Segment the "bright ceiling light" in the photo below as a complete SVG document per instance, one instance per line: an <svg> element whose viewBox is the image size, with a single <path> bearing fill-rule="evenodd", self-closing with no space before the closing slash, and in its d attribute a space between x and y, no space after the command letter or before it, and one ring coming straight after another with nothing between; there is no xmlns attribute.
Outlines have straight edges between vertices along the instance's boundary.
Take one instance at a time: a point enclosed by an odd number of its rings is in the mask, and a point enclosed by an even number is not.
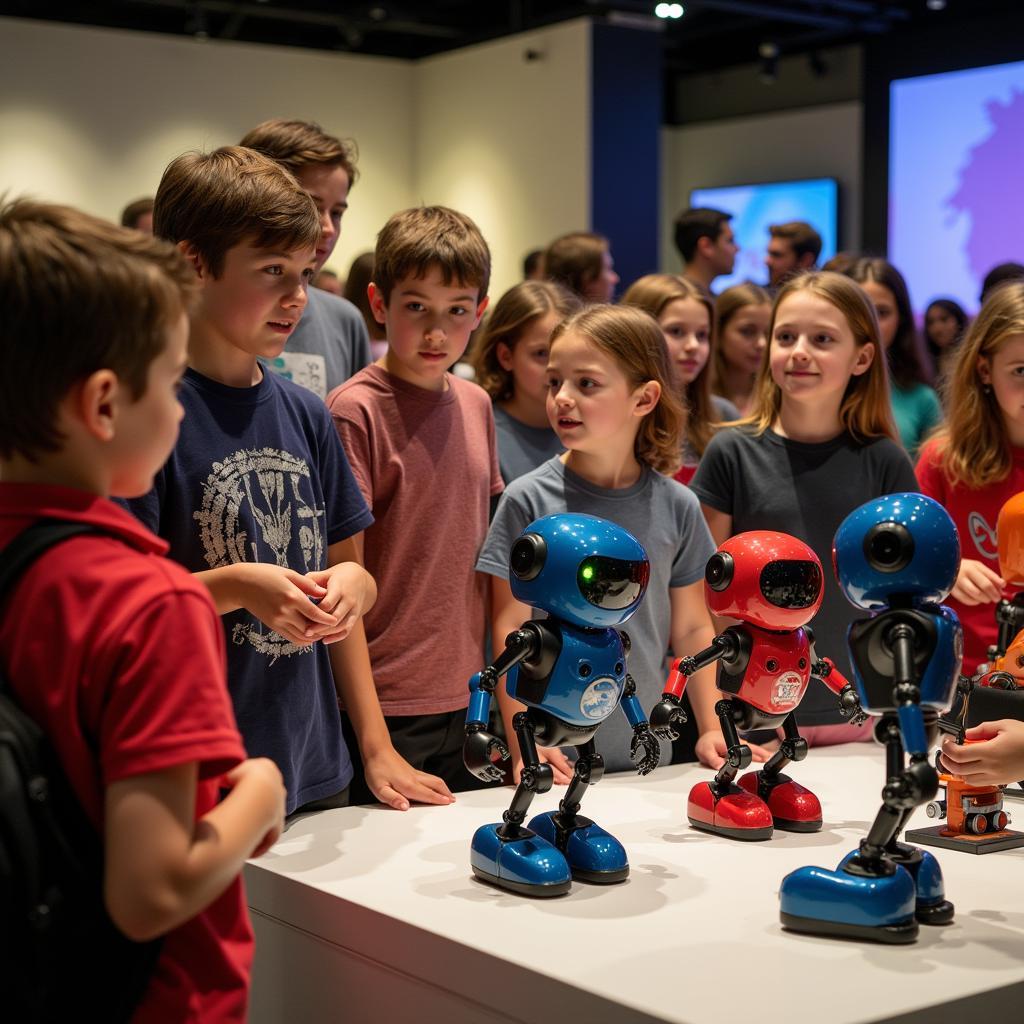
<svg viewBox="0 0 1024 1024"><path fill-rule="evenodd" d="M655 15L660 18L665 19L677 19L682 17L685 12L682 4L676 3L658 3L655 8Z"/></svg>

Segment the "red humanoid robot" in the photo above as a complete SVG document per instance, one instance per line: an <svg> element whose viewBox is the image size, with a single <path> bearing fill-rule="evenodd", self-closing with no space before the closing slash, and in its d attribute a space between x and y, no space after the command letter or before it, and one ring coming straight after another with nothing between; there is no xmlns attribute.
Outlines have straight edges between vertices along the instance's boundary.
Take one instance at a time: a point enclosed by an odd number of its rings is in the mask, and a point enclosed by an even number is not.
<svg viewBox="0 0 1024 1024"><path fill-rule="evenodd" d="M708 561L705 572L705 598L712 613L741 620L717 635L707 649L675 661L660 702L651 710L651 728L662 737L675 738L675 725L685 720L679 703L690 674L718 661L718 688L723 697L715 704L727 745L727 760L712 781L698 783L690 792L687 811L691 826L742 841L770 839L774 827L793 832L817 832L822 826L821 806L816 795L781 772L790 762L804 760L808 744L799 735L795 714L813 674L838 695L841 713L859 724L865 720L852 684L844 678L829 659L816 659L811 632L806 626L820 608L824 591L821 561L809 546L788 534L754 530L728 539ZM737 731L781 726L785 734L780 747L760 770L746 774L735 784L736 775L751 764L751 752Z"/></svg>

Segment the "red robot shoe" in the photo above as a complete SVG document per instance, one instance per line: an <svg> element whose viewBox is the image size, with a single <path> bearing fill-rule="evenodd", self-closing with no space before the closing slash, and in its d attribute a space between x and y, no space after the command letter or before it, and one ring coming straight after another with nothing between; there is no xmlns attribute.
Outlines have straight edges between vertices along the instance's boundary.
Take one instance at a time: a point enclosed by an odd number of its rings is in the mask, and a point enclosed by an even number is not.
<svg viewBox="0 0 1024 1024"><path fill-rule="evenodd" d="M768 806L756 793L747 792L734 785L730 785L727 792L716 798L713 790L714 782L700 782L692 788L688 798L687 811L689 823L697 829L739 840L754 841L771 839L773 831L773 818Z"/></svg>
<svg viewBox="0 0 1024 1024"><path fill-rule="evenodd" d="M804 833L820 831L822 825L822 813L820 801L813 792L781 773L773 785L765 781L761 771L748 773L739 779L738 786L765 801L773 819L775 827L785 831Z"/></svg>

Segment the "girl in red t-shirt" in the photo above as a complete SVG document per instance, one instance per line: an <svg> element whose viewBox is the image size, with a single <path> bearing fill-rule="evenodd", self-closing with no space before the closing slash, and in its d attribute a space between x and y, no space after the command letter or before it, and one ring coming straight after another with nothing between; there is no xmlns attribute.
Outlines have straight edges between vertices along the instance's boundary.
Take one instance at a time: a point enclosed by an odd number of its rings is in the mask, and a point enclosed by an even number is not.
<svg viewBox="0 0 1024 1024"><path fill-rule="evenodd" d="M994 605L1003 595L1006 584L999 574L995 528L1000 508L1013 495L1024 489L1024 282L1012 282L991 293L962 344L947 382L948 423L924 446L916 469L921 491L944 504L959 529L963 560L949 603L961 618L965 635L964 669L970 673L987 657L987 647L997 639Z"/></svg>

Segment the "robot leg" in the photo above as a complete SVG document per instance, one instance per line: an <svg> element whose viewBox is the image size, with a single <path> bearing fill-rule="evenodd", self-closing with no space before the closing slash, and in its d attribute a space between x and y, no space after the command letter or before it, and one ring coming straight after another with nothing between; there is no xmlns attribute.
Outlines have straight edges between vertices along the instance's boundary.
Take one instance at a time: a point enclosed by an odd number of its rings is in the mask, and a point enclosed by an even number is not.
<svg viewBox="0 0 1024 1024"><path fill-rule="evenodd" d="M803 760L807 755L807 743L800 735L795 717L792 711L783 721L784 738L779 748L759 771L747 773L739 781L739 786L748 792L756 795L766 802L772 815L775 827L785 831L808 833L820 831L822 824L822 815L820 802L813 792L781 772L791 762Z"/></svg>
<svg viewBox="0 0 1024 1024"><path fill-rule="evenodd" d="M764 800L754 792L749 792L733 783L738 772L751 764L751 751L739 738L734 717L734 701L724 699L717 702L716 707L727 746L727 760L712 781L699 783L690 790L687 807L688 820L694 828L731 838L748 841L770 839L773 831L772 814Z"/></svg>
<svg viewBox="0 0 1024 1024"><path fill-rule="evenodd" d="M784 928L798 932L864 939L893 944L914 942L918 934L916 881L911 872L893 860L887 849L905 817L904 812L910 787L916 783L915 775L902 772L903 752L898 723L894 715L884 715L876 728L876 736L886 744L888 781L883 791L883 803L867 836L856 851L846 856L834 871L813 867L800 868L785 877L780 888L781 918Z"/></svg>
<svg viewBox="0 0 1024 1024"><path fill-rule="evenodd" d="M521 895L544 897L562 895L570 890L571 874L565 857L549 840L521 826L535 794L549 791L553 783L553 773L549 766L539 762L534 735L534 726L528 712L519 712L512 720L523 757L523 771L509 808L503 815L503 822L481 826L474 835L471 847L471 864L475 875L485 882Z"/></svg>
<svg viewBox="0 0 1024 1024"><path fill-rule="evenodd" d="M592 821L578 813L582 797L587 788L600 780L604 771L603 757L596 751L594 740L575 748L578 754L573 777L557 811L539 815L530 822L530 828L556 846L566 857L575 879L598 884L609 884L622 881L628 876L629 868L625 850L618 840Z"/></svg>

